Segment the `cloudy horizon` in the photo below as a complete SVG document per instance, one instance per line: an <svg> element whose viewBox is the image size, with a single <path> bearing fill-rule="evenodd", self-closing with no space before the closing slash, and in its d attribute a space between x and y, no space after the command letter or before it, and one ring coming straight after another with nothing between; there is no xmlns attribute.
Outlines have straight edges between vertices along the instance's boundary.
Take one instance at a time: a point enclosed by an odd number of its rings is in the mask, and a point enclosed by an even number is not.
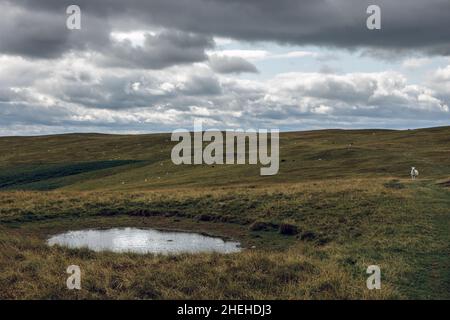
<svg viewBox="0 0 450 320"><path fill-rule="evenodd" d="M192 128L195 118L203 119L205 128L229 129L240 128L278 128L282 131L340 128L345 129L379 128L384 129L408 129L450 125L450 0L371 1L349 0L248 0L244 1L194 0L161 0L139 1L100 0L96 1L20 0L10 1L0 0L0 136L31 135L83 132L114 133L141 133L168 132L180 128ZM81 30L67 30L66 25L66 7L76 3L81 9ZM371 3L381 7L381 30L368 30L366 26L367 8Z"/></svg>

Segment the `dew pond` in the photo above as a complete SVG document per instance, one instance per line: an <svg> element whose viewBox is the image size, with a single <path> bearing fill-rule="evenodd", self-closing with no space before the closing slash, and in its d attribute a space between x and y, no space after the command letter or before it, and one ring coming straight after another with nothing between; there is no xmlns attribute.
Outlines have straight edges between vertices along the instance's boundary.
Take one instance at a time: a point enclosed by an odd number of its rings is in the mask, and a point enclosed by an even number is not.
<svg viewBox="0 0 450 320"><path fill-rule="evenodd" d="M227 241L220 238L204 235L198 233L166 231L151 229L127 228L113 228L104 230L96 229L91 229L75 231L69 231L53 236L47 241L48 245L58 245L73 248L87 248L97 252L105 251L109 251L121 253L128 252L144 254L148 253L163 254L198 253L209 252L228 253L232 253L241 251L240 242Z"/></svg>

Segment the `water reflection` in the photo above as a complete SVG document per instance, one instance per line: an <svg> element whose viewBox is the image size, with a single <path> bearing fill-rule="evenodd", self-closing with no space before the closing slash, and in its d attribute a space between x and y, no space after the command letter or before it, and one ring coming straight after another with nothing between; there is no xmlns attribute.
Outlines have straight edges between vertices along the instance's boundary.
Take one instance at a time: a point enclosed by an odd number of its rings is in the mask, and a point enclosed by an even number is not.
<svg viewBox="0 0 450 320"><path fill-rule="evenodd" d="M161 231L153 229L123 228L115 228L106 230L91 230L71 231L51 237L48 241L49 246L56 244L72 248L81 248L86 247L97 252L102 251L145 253L159 253L163 254L213 252L226 253L238 252L241 250L238 242L227 241L217 238L203 235L196 233L179 232Z"/></svg>

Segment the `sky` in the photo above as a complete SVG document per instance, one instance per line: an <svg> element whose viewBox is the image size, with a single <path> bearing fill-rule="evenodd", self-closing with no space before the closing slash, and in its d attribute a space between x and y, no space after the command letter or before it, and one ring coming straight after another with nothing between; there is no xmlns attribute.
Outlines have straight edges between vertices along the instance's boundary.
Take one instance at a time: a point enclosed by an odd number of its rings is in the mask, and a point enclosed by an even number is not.
<svg viewBox="0 0 450 320"><path fill-rule="evenodd" d="M16 0L12 1L0 0L0 135L34 135L76 132L125 133L131 134L165 132L183 128L193 129L194 119L203 119L204 129L279 129L283 131L340 128L346 129L375 128L403 129L450 125L450 0L444 0L190 0ZM71 30L66 27L67 7L74 4L81 8L81 30ZM368 5L378 5L381 9L381 30L369 30L366 26Z"/></svg>

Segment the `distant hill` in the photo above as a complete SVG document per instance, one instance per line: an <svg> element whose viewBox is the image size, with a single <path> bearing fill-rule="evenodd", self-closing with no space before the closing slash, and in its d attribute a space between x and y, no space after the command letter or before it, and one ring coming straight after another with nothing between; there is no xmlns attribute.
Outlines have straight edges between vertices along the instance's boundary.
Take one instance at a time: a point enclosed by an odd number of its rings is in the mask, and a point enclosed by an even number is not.
<svg viewBox="0 0 450 320"><path fill-rule="evenodd" d="M426 129L397 131L391 130L326 130L282 133L280 137L280 167L279 174L274 176L259 176L260 165L185 165L175 166L170 159L171 149L177 142L170 142L170 134L130 135L73 134L31 137L0 137L0 190L52 190L56 189L79 190L139 190L178 187L199 187L241 185L253 185L303 182L311 180L334 179L345 177L380 177L407 178L412 165L419 169L421 179L444 179L450 176L450 126Z"/></svg>

